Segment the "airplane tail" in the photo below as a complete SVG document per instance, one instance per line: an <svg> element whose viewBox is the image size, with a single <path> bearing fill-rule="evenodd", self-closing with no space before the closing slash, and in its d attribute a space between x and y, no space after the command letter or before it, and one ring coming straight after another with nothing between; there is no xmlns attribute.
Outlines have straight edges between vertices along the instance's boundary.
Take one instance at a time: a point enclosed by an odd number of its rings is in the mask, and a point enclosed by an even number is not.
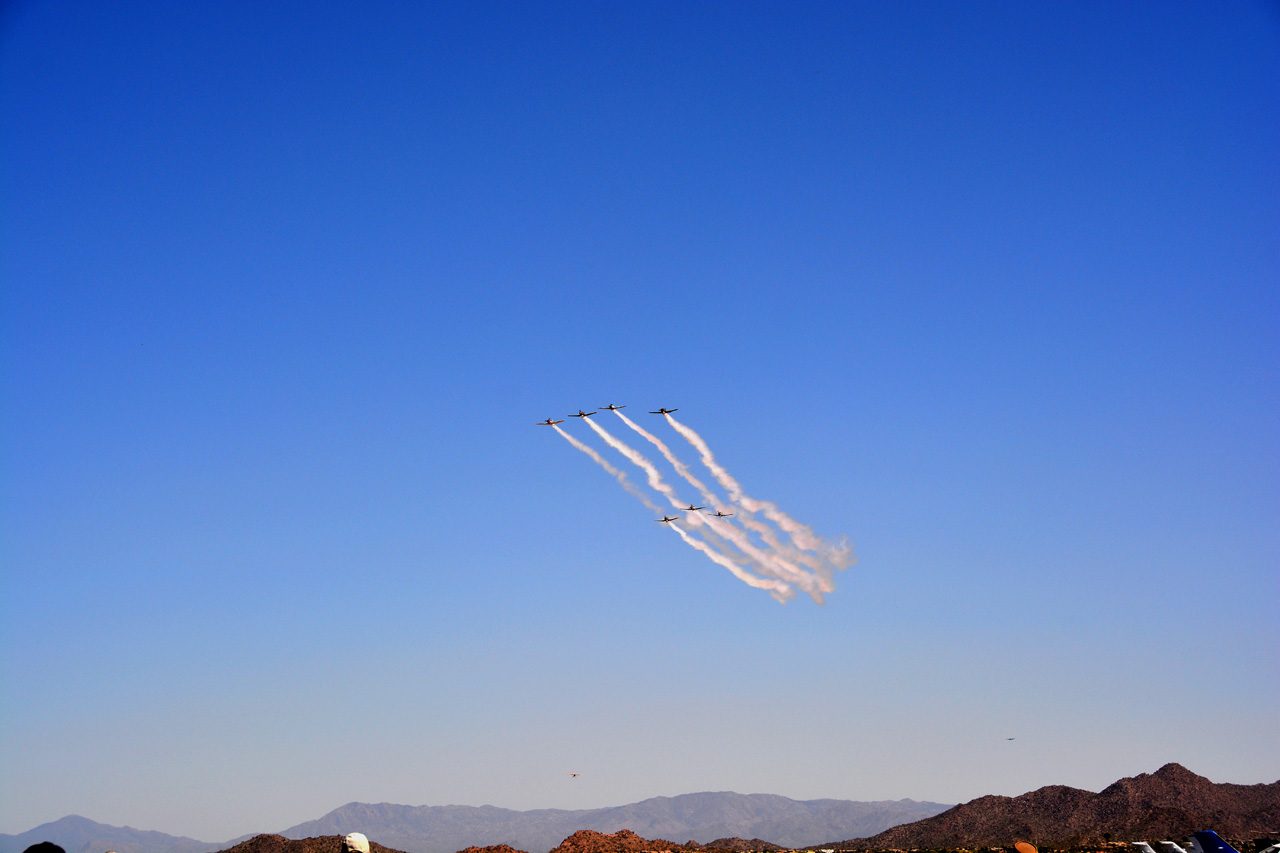
<svg viewBox="0 0 1280 853"><path fill-rule="evenodd" d="M1172 841L1160 841L1159 844L1163 853L1189 853L1184 848Z"/></svg>
<svg viewBox="0 0 1280 853"><path fill-rule="evenodd" d="M1193 833L1194 837L1204 851L1204 853L1240 853L1218 836L1217 833L1211 830L1206 831L1197 831Z"/></svg>
<svg viewBox="0 0 1280 853"><path fill-rule="evenodd" d="M1146 842L1131 842L1137 849L1141 853L1155 853L1152 847Z"/></svg>

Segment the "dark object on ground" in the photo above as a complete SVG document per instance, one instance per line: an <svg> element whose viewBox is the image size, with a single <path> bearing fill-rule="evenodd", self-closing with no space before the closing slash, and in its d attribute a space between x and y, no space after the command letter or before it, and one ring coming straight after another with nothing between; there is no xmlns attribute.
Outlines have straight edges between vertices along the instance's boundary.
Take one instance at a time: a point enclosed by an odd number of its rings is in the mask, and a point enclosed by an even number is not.
<svg viewBox="0 0 1280 853"><path fill-rule="evenodd" d="M1044 787L1018 797L984 796L932 817L890 829L870 837L813 846L844 850L927 849L1004 847L1021 838L1041 848L1061 849L1131 840L1185 838L1196 830L1212 828L1225 838L1247 841L1272 832L1280 825L1280 783L1243 785L1213 782L1171 762L1154 773L1121 779L1099 793L1057 785Z"/></svg>
<svg viewBox="0 0 1280 853"><path fill-rule="evenodd" d="M24 853L65 853L64 848L51 842L43 841L27 847Z"/></svg>
<svg viewBox="0 0 1280 853"><path fill-rule="evenodd" d="M457 852L458 853L526 853L526 851L518 850L506 844L495 845L480 847L473 846Z"/></svg>

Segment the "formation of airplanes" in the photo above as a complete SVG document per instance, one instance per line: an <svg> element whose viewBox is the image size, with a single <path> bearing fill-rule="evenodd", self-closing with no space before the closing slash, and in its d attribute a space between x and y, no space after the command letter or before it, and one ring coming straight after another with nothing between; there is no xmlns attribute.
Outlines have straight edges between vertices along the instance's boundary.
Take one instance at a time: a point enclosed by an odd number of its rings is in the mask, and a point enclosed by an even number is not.
<svg viewBox="0 0 1280 853"><path fill-rule="evenodd" d="M597 410L616 411L627 407L623 405L611 404L601 407L597 407ZM596 412L588 412L580 409L577 413L567 416L577 418L585 418L593 416ZM691 504L681 509L688 512L696 512L705 509L705 507ZM679 410L670 409L663 407L658 410L649 413L665 415ZM674 521L679 520L679 516L664 517L655 521L669 524ZM719 518L731 517L734 513L726 513L721 510L714 513L706 513ZM546 420L536 425L552 425L563 423L563 419L553 421L550 417Z"/></svg>
<svg viewBox="0 0 1280 853"><path fill-rule="evenodd" d="M627 407L624 405L616 405L612 403L602 407L597 407L598 410L616 411ZM596 412L587 412L580 409L576 414L569 415L569 417L584 418L593 416ZM650 413L664 415L678 411L678 409L673 409L661 408L657 411L650 412ZM546 421L540 422L536 425L553 425L564 422L562 420L553 420L549 417Z"/></svg>

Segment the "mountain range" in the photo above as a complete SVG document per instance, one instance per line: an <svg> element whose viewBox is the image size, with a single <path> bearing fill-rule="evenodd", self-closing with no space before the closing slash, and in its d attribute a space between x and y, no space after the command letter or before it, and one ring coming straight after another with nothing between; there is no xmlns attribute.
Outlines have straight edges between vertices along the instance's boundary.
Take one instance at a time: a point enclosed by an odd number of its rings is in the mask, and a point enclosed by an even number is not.
<svg viewBox="0 0 1280 853"><path fill-rule="evenodd" d="M361 832L375 842L409 853L453 853L469 846L505 844L534 853L547 852L576 830L589 829L609 833L626 828L644 835L705 842L728 836L758 837L793 848L835 837L866 835L943 812L948 805L910 800L863 802L830 799L799 801L776 795L708 792L650 799L622 806L585 810L550 809L518 811L490 806L415 806L351 802L315 820L277 832L289 840ZM46 840L59 844L69 853L209 853L229 848L252 835L217 843L100 824L83 817L69 816L17 835L0 835L0 853L20 853L33 843Z"/></svg>
<svg viewBox="0 0 1280 853"><path fill-rule="evenodd" d="M288 839L333 839L351 832L363 832L371 841L404 853L454 853L469 847L508 845L516 851L546 853L576 832L587 838L629 829L631 835L704 843L722 841L734 849L761 849L762 844L741 839L762 839L789 848L833 848L843 851L1005 847L1019 839L1048 850L1120 841L1186 838L1194 830L1215 828L1224 837L1247 841L1280 837L1280 783L1247 785L1215 783L1174 763L1155 772L1121 779L1098 793L1059 785L1050 785L1017 797L985 796L954 807L910 800L862 802L829 799L801 801L766 794L701 793L655 798L623 806L588 810L511 810L488 806L421 806L351 803L274 835L277 848ZM18 835L0 835L0 853L21 853L36 841L53 841L70 853L208 853L230 848L253 835L217 844L133 829L108 826L72 815Z"/></svg>

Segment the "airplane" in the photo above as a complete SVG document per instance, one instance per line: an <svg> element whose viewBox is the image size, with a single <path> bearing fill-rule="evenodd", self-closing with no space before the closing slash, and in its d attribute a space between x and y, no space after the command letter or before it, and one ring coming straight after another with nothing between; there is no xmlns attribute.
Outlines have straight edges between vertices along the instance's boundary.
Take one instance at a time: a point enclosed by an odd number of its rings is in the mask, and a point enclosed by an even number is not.
<svg viewBox="0 0 1280 853"><path fill-rule="evenodd" d="M1163 853L1204 853L1203 849L1199 847L1199 843L1193 836L1188 842L1188 849L1185 849L1176 843L1171 841L1160 841L1159 845Z"/></svg>
<svg viewBox="0 0 1280 853"><path fill-rule="evenodd" d="M615 411L626 407L625 405L621 406L610 404L604 407L597 407L601 410L606 410Z"/></svg>
<svg viewBox="0 0 1280 853"><path fill-rule="evenodd" d="M582 775L581 773L569 772L566 773L572 777L578 777Z"/></svg>
<svg viewBox="0 0 1280 853"><path fill-rule="evenodd" d="M683 511L687 511L691 512L701 510L706 507L696 507L691 504L683 509Z"/></svg>
<svg viewBox="0 0 1280 853"><path fill-rule="evenodd" d="M671 409L661 408L657 411L648 412L654 414L660 414L665 415L679 410L677 409Z"/></svg>
<svg viewBox="0 0 1280 853"><path fill-rule="evenodd" d="M1158 842L1164 853L1239 853L1233 847L1223 840L1214 831L1200 831L1194 833L1188 844L1190 851L1171 841L1162 841ZM1147 842L1131 842L1142 853L1156 853ZM1280 844L1272 845L1259 853L1277 853L1280 849Z"/></svg>
<svg viewBox="0 0 1280 853"><path fill-rule="evenodd" d="M1213 830L1192 832L1193 845L1198 847L1205 853L1239 853L1236 849L1225 841ZM1257 853L1276 853L1280 848L1280 844L1274 844Z"/></svg>
<svg viewBox="0 0 1280 853"><path fill-rule="evenodd" d="M660 523L670 523L676 520L679 520L679 517L667 517L665 515L662 519L654 520Z"/></svg>
<svg viewBox="0 0 1280 853"><path fill-rule="evenodd" d="M720 511L715 512L717 513L711 514L707 514L716 517L720 517L720 518L733 516L733 513L724 513Z"/></svg>
<svg viewBox="0 0 1280 853"><path fill-rule="evenodd" d="M553 420L549 418L546 421L537 423L536 425L553 425L558 424L563 422L563 419L559 420Z"/></svg>
<svg viewBox="0 0 1280 853"><path fill-rule="evenodd" d="M577 414L570 415L570 417L584 418L592 416L597 412L585 412L580 409Z"/></svg>

